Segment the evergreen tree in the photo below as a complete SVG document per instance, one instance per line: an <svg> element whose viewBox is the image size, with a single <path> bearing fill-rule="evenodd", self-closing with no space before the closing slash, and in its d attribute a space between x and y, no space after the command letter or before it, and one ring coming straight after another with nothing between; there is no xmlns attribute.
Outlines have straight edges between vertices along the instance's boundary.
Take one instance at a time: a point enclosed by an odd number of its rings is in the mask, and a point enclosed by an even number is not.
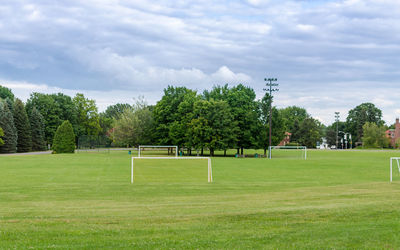
<svg viewBox="0 0 400 250"><path fill-rule="evenodd" d="M14 99L14 95L11 90L12 89L10 89L6 87L4 87L0 85L0 98L2 99L6 99L8 98L12 100Z"/></svg>
<svg viewBox="0 0 400 250"><path fill-rule="evenodd" d="M3 129L4 135L3 137L4 145L0 147L0 153L14 153L16 152L17 140L18 137L16 128L15 128L13 116L6 102L0 102L0 127Z"/></svg>
<svg viewBox="0 0 400 250"><path fill-rule="evenodd" d="M72 125L68 120L66 120L58 127L54 136L53 145L52 144L53 153L74 153L75 147L75 136Z"/></svg>
<svg viewBox="0 0 400 250"><path fill-rule="evenodd" d="M32 136L32 150L35 151L42 151L46 150L45 136L44 133L44 119L40 112L39 112L34 106L30 115L31 134Z"/></svg>
<svg viewBox="0 0 400 250"><path fill-rule="evenodd" d="M16 99L14 103L14 108L13 113L15 128L16 126L18 136L17 143L17 152L28 152L32 150L32 144L31 129L28 117L23 103L20 99Z"/></svg>

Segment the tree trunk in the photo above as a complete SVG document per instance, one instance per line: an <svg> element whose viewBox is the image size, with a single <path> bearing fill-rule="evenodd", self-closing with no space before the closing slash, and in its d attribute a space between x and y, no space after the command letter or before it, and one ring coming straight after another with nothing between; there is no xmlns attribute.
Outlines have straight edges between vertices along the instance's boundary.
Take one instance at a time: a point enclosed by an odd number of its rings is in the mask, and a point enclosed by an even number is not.
<svg viewBox="0 0 400 250"><path fill-rule="evenodd" d="M265 147L264 150L264 155L266 156L267 149Z"/></svg>
<svg viewBox="0 0 400 250"><path fill-rule="evenodd" d="M244 149L245 148L241 147L241 154L243 157L243 153Z"/></svg>
<svg viewBox="0 0 400 250"><path fill-rule="evenodd" d="M224 149L224 157L226 157L226 149Z"/></svg>
<svg viewBox="0 0 400 250"><path fill-rule="evenodd" d="M239 150L241 149L237 148L237 155L239 155L240 151Z"/></svg>
<svg viewBox="0 0 400 250"><path fill-rule="evenodd" d="M203 148L202 146L201 151L201 156L205 155L202 153L204 153Z"/></svg>
<svg viewBox="0 0 400 250"><path fill-rule="evenodd" d="M214 149L210 148L210 156L214 156Z"/></svg>

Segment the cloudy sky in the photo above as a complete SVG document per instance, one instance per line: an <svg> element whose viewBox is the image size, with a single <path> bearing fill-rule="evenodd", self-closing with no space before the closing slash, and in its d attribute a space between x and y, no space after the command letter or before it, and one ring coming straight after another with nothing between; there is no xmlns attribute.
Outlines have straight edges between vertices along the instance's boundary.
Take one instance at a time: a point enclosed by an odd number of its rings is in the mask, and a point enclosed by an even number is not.
<svg viewBox="0 0 400 250"><path fill-rule="evenodd" d="M372 102L383 110L384 120L391 124L400 114L400 1L396 0L246 0L200 0L196 1L174 0L64 0L2 0L0 7L0 85L10 87L17 96L25 101L33 91L45 93L62 92L71 95L80 92L97 101L100 111L109 105L122 102L133 103L133 98L143 95L149 104L154 104L162 95L162 90L168 85L184 86L201 91L214 85L243 83L255 89L258 97L262 97L265 77L278 77L280 91L276 93L275 104L279 107L297 105L305 108L316 118L327 124L334 121L334 111L340 111L342 121L346 117L348 110L363 102Z"/></svg>

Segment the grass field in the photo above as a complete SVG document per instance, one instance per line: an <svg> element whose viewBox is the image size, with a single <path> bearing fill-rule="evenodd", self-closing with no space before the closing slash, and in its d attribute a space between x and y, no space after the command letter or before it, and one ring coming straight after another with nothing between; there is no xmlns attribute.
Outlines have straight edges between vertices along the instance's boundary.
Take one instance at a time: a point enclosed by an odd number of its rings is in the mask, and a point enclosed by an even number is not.
<svg viewBox="0 0 400 250"><path fill-rule="evenodd" d="M214 183L207 184L207 163L197 160L193 162L170 160L157 164L145 162L138 167L134 185L130 183L130 155L125 151L100 152L58 155L0 156L0 248L41 248L66 248L70 249L107 248L188 248L192 249L211 248L313 248L381 248L400 248L400 175L396 173L393 184L389 184L389 156L400 156L398 151L315 151L309 151L307 160L288 158L265 159L216 157L212 159Z"/></svg>

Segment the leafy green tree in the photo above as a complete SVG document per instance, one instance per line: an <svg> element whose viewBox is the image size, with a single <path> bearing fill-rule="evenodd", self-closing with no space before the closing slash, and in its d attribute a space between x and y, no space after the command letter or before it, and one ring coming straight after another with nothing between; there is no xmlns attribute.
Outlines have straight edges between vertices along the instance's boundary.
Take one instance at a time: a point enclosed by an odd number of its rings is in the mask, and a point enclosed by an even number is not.
<svg viewBox="0 0 400 250"><path fill-rule="evenodd" d="M84 135L98 135L101 130L98 111L95 101L85 98L83 94L78 93L73 99L73 102L77 111L77 118L79 122L78 124L77 135L78 137Z"/></svg>
<svg viewBox="0 0 400 250"><path fill-rule="evenodd" d="M129 108L133 108L132 107L130 104L124 103L117 103L117 104L106 107L108 108L102 113L104 116L104 117L112 119L117 119L121 116L125 109Z"/></svg>
<svg viewBox="0 0 400 250"><path fill-rule="evenodd" d="M193 106L198 97L195 91L182 87L177 87L169 86L164 90L164 94L160 101L155 105L153 111L155 126L155 133L157 142L162 145L177 145L182 148L186 141L185 137L188 125L191 120Z"/></svg>
<svg viewBox="0 0 400 250"><path fill-rule="evenodd" d="M76 108L72 98L62 93L58 93L56 94L52 94L50 95L57 105L59 109L58 118L59 116L60 121L69 120L72 125L74 129L74 133L77 134L78 128L79 127L78 114L77 115L78 110Z"/></svg>
<svg viewBox="0 0 400 250"><path fill-rule="evenodd" d="M123 113L125 109L132 109L132 106L129 104L116 103L118 104L112 105L107 107L107 109L99 114L99 124L101 129L100 133L101 135L105 135L112 140L113 140L113 123L120 118Z"/></svg>
<svg viewBox="0 0 400 250"><path fill-rule="evenodd" d="M11 89L8 88L0 85L0 99L4 99L4 100L8 98L8 99L13 100L14 100L14 95L11 90Z"/></svg>
<svg viewBox="0 0 400 250"><path fill-rule="evenodd" d="M204 91L203 95L206 100L222 100L227 102L230 108L237 126L237 141L238 153L243 154L244 148L254 148L258 146L259 120L258 104L255 99L256 97L254 90L252 88L244 86L243 83L228 89L228 85L220 86L216 86L210 91Z"/></svg>
<svg viewBox="0 0 400 250"><path fill-rule="evenodd" d="M142 99L135 104L135 105L130 108L126 108L123 112L115 122L114 127L114 140L117 145L129 145L136 146L141 145L151 144L152 140L153 130L153 115L146 103Z"/></svg>
<svg viewBox="0 0 400 250"><path fill-rule="evenodd" d="M386 129L385 126L379 126L375 123L370 122L366 122L363 126L363 136L362 138L363 146L369 148L379 148L388 147L389 143L389 139L387 138L385 133Z"/></svg>
<svg viewBox="0 0 400 250"><path fill-rule="evenodd" d="M44 118L36 108L37 107L33 107L33 108L30 115L30 120L32 140L32 150L35 151L42 151L46 150L45 133L44 122Z"/></svg>
<svg viewBox="0 0 400 250"><path fill-rule="evenodd" d="M193 114L193 118L189 124L186 136L189 146L199 150L206 146L210 151L210 155L213 156L216 149L221 149L226 151L229 147L231 145L236 143L237 126L236 125L228 103L224 101L206 100L198 100L194 105Z"/></svg>
<svg viewBox="0 0 400 250"><path fill-rule="evenodd" d="M348 130L352 135L355 142L360 142L363 135L363 127L366 122L374 123L381 127L385 123L382 119L382 111L373 104L371 103L362 103L353 109L349 111L346 121L346 125Z"/></svg>
<svg viewBox="0 0 400 250"><path fill-rule="evenodd" d="M66 120L58 127L56 132L54 136L53 145L52 144L53 153L74 153L75 147L75 136L72 125L68 120Z"/></svg>
<svg viewBox="0 0 400 250"><path fill-rule="evenodd" d="M289 106L289 107L282 109L279 110L281 116L283 121L283 123L286 129L286 133L287 132L293 133L292 134L291 140L295 141L298 140L296 131L299 130L300 125L305 119L310 117L310 116L305 109L297 106Z"/></svg>
<svg viewBox="0 0 400 250"><path fill-rule="evenodd" d="M16 151L17 142L18 136L17 131L14 124L14 119L9 107L6 102L2 101L0 101L0 126L3 130L4 134L4 136L2 136L4 143L0 148L0 153L15 153Z"/></svg>
<svg viewBox="0 0 400 250"><path fill-rule="evenodd" d="M35 106L38 111L39 111L44 119L45 137L46 142L50 145L53 141L53 137L57 129L61 124L63 120L59 117L62 112L58 104L51 95L49 95L35 92L31 94L31 95L26 104L26 109L28 114L30 114Z"/></svg>
<svg viewBox="0 0 400 250"><path fill-rule="evenodd" d="M0 128L0 147L5 144L4 143L4 142L2 138L1 137L5 136L4 135L4 132L2 128Z"/></svg>
<svg viewBox="0 0 400 250"><path fill-rule="evenodd" d="M17 98L14 103L14 123L17 130L18 137L17 142L17 152L28 152L32 150L32 144L31 129L29 120L23 102L19 99Z"/></svg>
<svg viewBox="0 0 400 250"><path fill-rule="evenodd" d="M299 129L294 132L295 137L297 138L296 142L303 146L306 146L310 148L315 148L317 143L317 142L321 140L322 134L321 130L322 124L317 120L311 117L305 119L300 123L299 128Z"/></svg>

